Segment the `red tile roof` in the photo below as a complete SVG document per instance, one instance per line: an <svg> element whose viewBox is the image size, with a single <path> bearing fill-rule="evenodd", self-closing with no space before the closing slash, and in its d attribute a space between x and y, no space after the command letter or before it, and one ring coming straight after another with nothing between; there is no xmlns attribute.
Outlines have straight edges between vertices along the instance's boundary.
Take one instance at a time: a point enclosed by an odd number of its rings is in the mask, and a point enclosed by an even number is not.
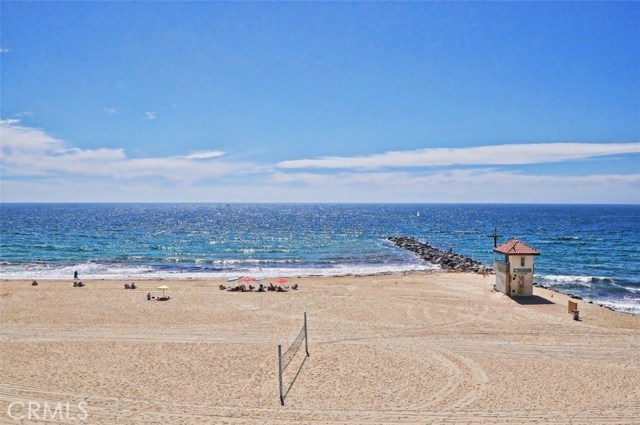
<svg viewBox="0 0 640 425"><path fill-rule="evenodd" d="M511 240L500 246L496 247L493 251L496 252L509 255L515 255L519 254L524 255L539 255L541 252L518 240Z"/></svg>

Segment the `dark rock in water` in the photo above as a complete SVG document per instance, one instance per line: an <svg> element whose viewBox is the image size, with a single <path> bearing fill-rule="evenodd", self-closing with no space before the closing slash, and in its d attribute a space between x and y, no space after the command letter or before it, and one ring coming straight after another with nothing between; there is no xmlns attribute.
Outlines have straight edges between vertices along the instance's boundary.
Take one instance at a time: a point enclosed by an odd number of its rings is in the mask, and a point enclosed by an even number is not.
<svg viewBox="0 0 640 425"><path fill-rule="evenodd" d="M422 259L430 263L440 265L443 269L470 272L478 272L482 270L492 271L486 267L475 259L448 251L444 251L422 242L414 238L404 237L389 237L387 239L399 247L407 250L415 254Z"/></svg>

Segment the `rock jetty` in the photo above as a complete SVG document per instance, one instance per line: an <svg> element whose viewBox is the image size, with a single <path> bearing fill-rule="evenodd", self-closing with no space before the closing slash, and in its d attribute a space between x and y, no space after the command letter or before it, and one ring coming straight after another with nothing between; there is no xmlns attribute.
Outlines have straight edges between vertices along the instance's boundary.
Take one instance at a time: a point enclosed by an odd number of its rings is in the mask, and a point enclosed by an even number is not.
<svg viewBox="0 0 640 425"><path fill-rule="evenodd" d="M419 257L428 262L439 266L443 269L467 272L477 272L475 273L492 270L472 258L468 257L449 251L444 251L422 242L414 238L406 237L388 237L387 239L399 247L407 250L415 254Z"/></svg>

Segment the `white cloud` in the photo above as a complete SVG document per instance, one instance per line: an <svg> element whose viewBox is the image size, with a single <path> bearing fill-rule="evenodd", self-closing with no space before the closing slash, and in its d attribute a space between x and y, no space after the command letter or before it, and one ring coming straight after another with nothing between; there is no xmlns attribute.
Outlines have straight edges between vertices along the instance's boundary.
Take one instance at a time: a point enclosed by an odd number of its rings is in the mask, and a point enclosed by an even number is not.
<svg viewBox="0 0 640 425"><path fill-rule="evenodd" d="M11 51L7 48L0 48L0 53L8 53Z"/></svg>
<svg viewBox="0 0 640 425"><path fill-rule="evenodd" d="M145 115L145 119L148 120L154 120L156 117L156 112L146 112Z"/></svg>
<svg viewBox="0 0 640 425"><path fill-rule="evenodd" d="M340 170L329 173L282 169L275 172L272 167L226 161L224 151L214 150L193 152L177 156L129 158L124 149L79 149L39 129L23 126L18 119L0 120L0 170L2 174L1 196L6 202L59 201L99 201L270 202L285 201L308 202L522 202L593 203L640 203L640 174L607 174L576 176L554 175L535 175L493 168L412 170Z"/></svg>
<svg viewBox="0 0 640 425"><path fill-rule="evenodd" d="M225 152L221 151L210 151L206 152L198 152L190 154L184 157L186 159L209 159L219 157L225 155Z"/></svg>
<svg viewBox="0 0 640 425"><path fill-rule="evenodd" d="M560 162L572 160L577 160L600 156L634 153L640 153L640 143L615 143L607 144L585 143L541 143L537 144L514 144L487 146L459 148L433 148L410 151L394 151L366 156L346 157L337 156L285 161L276 164L282 168L309 168L366 169L412 167L446 166L465 165L517 165Z"/></svg>
<svg viewBox="0 0 640 425"><path fill-rule="evenodd" d="M0 129L2 128L11 126L19 124L21 121L20 119L16 118L13 118L9 119L4 119L0 120Z"/></svg>
<svg viewBox="0 0 640 425"><path fill-rule="evenodd" d="M105 177L131 181L136 179L155 178L177 182L195 182L203 179L244 172L249 173L259 170L250 164L235 164L213 160L225 154L219 151L200 152L192 155L144 158L127 158L124 149L81 149L73 147L39 129L21 126L19 120L0 120L0 135L2 139L0 165L4 177L35 176L81 178Z"/></svg>
<svg viewBox="0 0 640 425"><path fill-rule="evenodd" d="M408 172L370 172L366 173L348 172L333 174L299 173L276 173L272 175L273 182L281 184L300 183L307 185L343 186L374 185L378 187L385 186L395 188L399 186L408 186L413 188L424 185L445 185L461 186L468 185L483 186L489 184L497 184L518 186L518 191L524 187L535 185L539 182L551 185L566 183L587 185L608 182L615 182L635 184L640 184L640 174L603 174L580 176L542 175L534 175L508 171L500 171L490 168L466 170L456 169L430 173L416 174ZM446 187L437 187L437 191L442 191Z"/></svg>
<svg viewBox="0 0 640 425"><path fill-rule="evenodd" d="M493 202L606 203L640 203L640 174L607 174L582 176L536 175L490 169L461 170L457 169L430 173L390 172L345 172L333 174L299 173L277 173L272 176L272 184L299 188L302 197L306 192L309 201L320 200L354 202L468 202L476 203Z"/></svg>
<svg viewBox="0 0 640 425"><path fill-rule="evenodd" d="M118 111L114 108L106 108L105 107L104 112L110 115L116 114L117 112Z"/></svg>

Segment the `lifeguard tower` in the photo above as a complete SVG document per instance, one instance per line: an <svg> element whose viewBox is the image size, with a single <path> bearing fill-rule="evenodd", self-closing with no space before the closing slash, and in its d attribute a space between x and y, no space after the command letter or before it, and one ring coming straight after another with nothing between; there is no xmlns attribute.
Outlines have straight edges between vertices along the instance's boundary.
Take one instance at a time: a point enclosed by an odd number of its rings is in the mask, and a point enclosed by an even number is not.
<svg viewBox="0 0 640 425"><path fill-rule="evenodd" d="M511 296L531 296L533 292L534 256L541 255L539 251L519 240L511 240L500 246L494 248L494 270L496 278L495 290Z"/></svg>

